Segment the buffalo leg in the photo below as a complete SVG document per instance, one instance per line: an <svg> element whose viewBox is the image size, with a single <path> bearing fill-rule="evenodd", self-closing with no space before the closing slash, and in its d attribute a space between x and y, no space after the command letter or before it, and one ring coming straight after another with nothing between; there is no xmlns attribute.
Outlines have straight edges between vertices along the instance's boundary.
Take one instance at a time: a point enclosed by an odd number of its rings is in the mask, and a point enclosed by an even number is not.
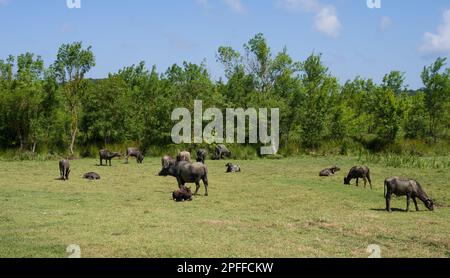
<svg viewBox="0 0 450 278"><path fill-rule="evenodd" d="M367 179L368 179L371 190L372 190L372 185L370 175L367 175Z"/></svg>
<svg viewBox="0 0 450 278"><path fill-rule="evenodd" d="M366 177L363 177L364 184L364 188L366 188L367 181Z"/></svg>
<svg viewBox="0 0 450 278"><path fill-rule="evenodd" d="M356 181L356 186L359 186L359 178L357 178Z"/></svg>
<svg viewBox="0 0 450 278"><path fill-rule="evenodd" d="M407 195L407 205L406 212L409 212L410 202L411 196L409 195Z"/></svg>
<svg viewBox="0 0 450 278"><path fill-rule="evenodd" d="M200 187L200 182L198 180L194 183L196 184L196 189L194 195L197 195Z"/></svg>
<svg viewBox="0 0 450 278"><path fill-rule="evenodd" d="M391 198L391 193L389 192L387 192L386 197L386 209L388 212L392 212L390 204Z"/></svg>
<svg viewBox="0 0 450 278"><path fill-rule="evenodd" d="M417 212L418 210L419 212L419 208L417 202L416 197L412 197L413 199L414 204Z"/></svg>
<svg viewBox="0 0 450 278"><path fill-rule="evenodd" d="M102 166L102 158L100 156L100 166Z"/></svg>
<svg viewBox="0 0 450 278"><path fill-rule="evenodd" d="M203 183L205 187L205 196L208 196L208 180L205 176L202 180L203 180Z"/></svg>

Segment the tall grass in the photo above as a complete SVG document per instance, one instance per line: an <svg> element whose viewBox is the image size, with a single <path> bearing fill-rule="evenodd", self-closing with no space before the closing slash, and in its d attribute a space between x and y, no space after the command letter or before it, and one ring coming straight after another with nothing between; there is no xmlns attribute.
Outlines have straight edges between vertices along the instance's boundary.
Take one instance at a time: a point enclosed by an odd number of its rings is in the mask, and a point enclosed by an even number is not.
<svg viewBox="0 0 450 278"><path fill-rule="evenodd" d="M372 164L374 163L383 165L387 167L400 168L432 169L450 169L450 157L438 156L426 157L422 157L414 155L400 155L388 153L382 154L375 154L367 152L361 152L358 157L358 161L364 164Z"/></svg>

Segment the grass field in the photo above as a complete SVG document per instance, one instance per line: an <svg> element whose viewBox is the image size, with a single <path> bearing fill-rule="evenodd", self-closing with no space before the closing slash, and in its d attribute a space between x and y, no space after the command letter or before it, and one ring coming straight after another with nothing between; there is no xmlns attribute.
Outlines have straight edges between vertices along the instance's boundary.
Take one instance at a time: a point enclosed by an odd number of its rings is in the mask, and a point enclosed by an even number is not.
<svg viewBox="0 0 450 278"><path fill-rule="evenodd" d="M287 159L238 161L244 172L236 174L225 174L224 161L208 161L210 186L210 197L203 197L204 187L192 202L176 203L171 200L171 192L177 188L175 178L155 176L160 169L160 159L148 157L141 166L130 160L130 164L123 164L123 160L113 160L113 167L97 167L98 160L88 159L71 161L71 180L66 182L55 180L59 175L57 161L35 162L0 162L0 257L67 257L66 248L69 244L79 244L82 257L368 257L367 245L380 244L382 257L450 257L450 172L446 169L424 169L386 168L382 165L370 165L374 187L373 191L360 187L343 185L343 177L351 166L359 164L356 159L345 157L327 157L315 158L306 156ZM390 214L384 211L383 180L391 175L403 175L419 180L429 195L437 201L435 212L426 211L422 203L418 204L421 211L402 212L406 206L405 198L394 198L392 207L399 209ZM344 170L330 178L318 178L319 169L338 164ZM98 172L102 177L101 181L91 182L80 178L82 174L91 171Z"/></svg>

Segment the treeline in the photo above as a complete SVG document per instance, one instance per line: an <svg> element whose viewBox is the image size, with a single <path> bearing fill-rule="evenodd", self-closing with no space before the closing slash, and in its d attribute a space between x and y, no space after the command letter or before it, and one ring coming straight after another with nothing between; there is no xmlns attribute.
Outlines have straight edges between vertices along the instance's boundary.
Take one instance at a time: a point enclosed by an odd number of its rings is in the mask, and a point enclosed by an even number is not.
<svg viewBox="0 0 450 278"><path fill-rule="evenodd" d="M395 145L398 149L406 139L431 145L441 142L449 143L450 107L450 68L446 68L446 58L438 58L432 65L424 67L421 75L423 89L411 92L405 82L404 73L394 70L385 76L381 84L377 84L371 79L356 78L341 85L324 64L320 55L312 54L304 61L294 61L289 55L286 48L273 54L262 34L258 34L244 45L244 54L229 47L219 47L216 57L225 69L225 78L215 81L210 77L205 64L196 64L185 62L181 65L173 65L163 73L157 72L156 67L148 69L143 62L123 69L100 80L86 79L86 75L95 65L95 55L90 47L84 48L81 42L61 45L54 63L45 68L42 58L30 53L0 60L0 150L14 149L23 152L41 152L79 154L93 154L86 150L93 146L98 148L110 145L135 145L147 150L153 146L168 147L172 144L170 133L174 123L170 119L172 109L179 107L193 109L194 99L203 100L204 107L226 108L231 107L255 107L280 108L280 148L285 154L337 145L340 153L346 153L347 148L356 144L373 151L391 150Z"/></svg>

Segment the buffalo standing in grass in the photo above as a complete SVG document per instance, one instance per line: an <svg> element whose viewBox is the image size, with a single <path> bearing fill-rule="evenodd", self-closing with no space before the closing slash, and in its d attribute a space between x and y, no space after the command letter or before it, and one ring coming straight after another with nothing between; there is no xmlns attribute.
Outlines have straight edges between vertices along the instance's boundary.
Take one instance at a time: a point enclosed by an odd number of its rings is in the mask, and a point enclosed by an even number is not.
<svg viewBox="0 0 450 278"><path fill-rule="evenodd" d="M193 195L190 189L191 188L185 187L187 186L182 186L181 188L173 192L172 195L173 200L177 202L186 201L192 201L192 195Z"/></svg>
<svg viewBox="0 0 450 278"><path fill-rule="evenodd" d="M207 153L208 152L204 149L199 149L197 152L197 157L196 161L199 162L203 163L204 164L206 159Z"/></svg>
<svg viewBox="0 0 450 278"><path fill-rule="evenodd" d="M214 159L216 160L220 160L225 158L223 157L231 157L231 152L225 145L221 144L220 144L216 146L215 151Z"/></svg>
<svg viewBox="0 0 450 278"><path fill-rule="evenodd" d="M434 208L434 202L430 199L417 181L406 178L392 177L385 180L384 185L384 194L386 201L386 210L391 213L391 208L390 203L392 194L395 194L397 196L407 196L407 206L406 211L409 212L410 201L412 197L417 212L419 210L416 198L417 198L423 202L427 209L433 212Z"/></svg>
<svg viewBox="0 0 450 278"><path fill-rule="evenodd" d="M177 162L183 161L190 162L191 156L190 152L186 151L184 151L180 152L177 156Z"/></svg>
<svg viewBox="0 0 450 278"><path fill-rule="evenodd" d="M103 149L99 151L100 161L100 166L103 166L103 160L106 160L106 165L108 165L108 160L109 162L109 166L113 166L111 164L111 160L116 157L120 157L122 156L121 154L117 152L112 152L114 153L107 151L109 150Z"/></svg>
<svg viewBox="0 0 450 278"><path fill-rule="evenodd" d="M126 163L128 163L128 158L131 157L135 157L138 164L142 164L143 160L144 160L144 156L141 151L137 148L127 148L126 155L125 160L126 158Z"/></svg>
<svg viewBox="0 0 450 278"><path fill-rule="evenodd" d="M348 174L344 179L344 184L349 186L352 179L356 179L356 185L359 186L358 181L359 183L359 178L362 178L364 181L364 187L366 187L367 179L369 182L371 190L372 188L372 187L369 168L366 166L356 166L352 168L351 169Z"/></svg>
<svg viewBox="0 0 450 278"><path fill-rule="evenodd" d="M59 162L60 179L65 181L68 180L69 180L70 169L70 165L69 160L65 159L64 159Z"/></svg>
<svg viewBox="0 0 450 278"><path fill-rule="evenodd" d="M167 155L165 155L161 160L161 164L163 168L167 168L172 165L175 165L177 161L173 158Z"/></svg>
<svg viewBox="0 0 450 278"><path fill-rule="evenodd" d="M340 168L336 166L333 167L324 169L325 170L320 171L319 176L324 177L333 176L336 172L340 171Z"/></svg>
<svg viewBox="0 0 450 278"><path fill-rule="evenodd" d="M194 194L196 196L200 187L200 181L203 181L205 188L205 196L208 196L208 170L207 166L201 163L192 163L185 161L180 161L173 165L169 165L168 167L163 167L158 176L172 176L176 178L178 183L179 189L187 183L196 183L196 190Z"/></svg>

